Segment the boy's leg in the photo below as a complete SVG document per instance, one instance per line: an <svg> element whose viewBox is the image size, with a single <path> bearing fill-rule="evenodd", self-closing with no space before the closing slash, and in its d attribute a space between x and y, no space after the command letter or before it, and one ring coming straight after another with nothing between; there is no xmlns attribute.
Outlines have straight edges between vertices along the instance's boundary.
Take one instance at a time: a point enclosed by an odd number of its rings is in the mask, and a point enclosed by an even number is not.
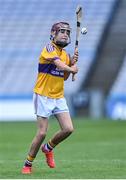
<svg viewBox="0 0 126 180"><path fill-rule="evenodd" d="M57 114L56 113L56 117L58 121L61 128L61 130L56 133L52 138L50 141L51 144L55 146L61 142L69 136L74 130L73 125L69 112L65 112Z"/></svg>
<svg viewBox="0 0 126 180"><path fill-rule="evenodd" d="M45 138L47 132L48 124L48 118L46 118L38 116L37 119L37 123L38 129L37 133L32 142L32 144L30 150L28 154L33 157L37 157L36 156L41 145Z"/></svg>
<svg viewBox="0 0 126 180"><path fill-rule="evenodd" d="M48 118L46 118L38 116L37 119L37 124L38 128L37 133L32 142L28 155L23 168L22 171L23 174L30 174L32 170L31 167L32 167L32 163L37 154L40 147L45 138L47 132L48 124Z"/></svg>
<svg viewBox="0 0 126 180"><path fill-rule="evenodd" d="M55 167L55 163L54 158L53 151L52 151L54 147L68 137L73 131L73 126L71 118L69 112L64 112L57 114L56 117L60 125L61 129L61 130L56 133L46 145L45 143L42 147L42 150L45 154L47 163L50 168L54 168Z"/></svg>

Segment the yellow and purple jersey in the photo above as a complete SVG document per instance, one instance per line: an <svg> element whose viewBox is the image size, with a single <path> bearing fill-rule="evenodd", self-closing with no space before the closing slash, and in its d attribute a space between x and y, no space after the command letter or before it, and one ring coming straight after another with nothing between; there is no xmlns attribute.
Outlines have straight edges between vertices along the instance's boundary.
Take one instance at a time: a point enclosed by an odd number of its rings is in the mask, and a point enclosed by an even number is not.
<svg viewBox="0 0 126 180"><path fill-rule="evenodd" d="M34 89L34 92L43 96L46 96L52 98L60 98L64 97L64 71L58 69L54 63L54 61L59 60L60 60L66 64L67 65L71 64L70 63L70 59L69 56L64 49L62 49L58 48L55 44L51 42L45 47L41 53L39 60L38 71L38 75Z"/></svg>

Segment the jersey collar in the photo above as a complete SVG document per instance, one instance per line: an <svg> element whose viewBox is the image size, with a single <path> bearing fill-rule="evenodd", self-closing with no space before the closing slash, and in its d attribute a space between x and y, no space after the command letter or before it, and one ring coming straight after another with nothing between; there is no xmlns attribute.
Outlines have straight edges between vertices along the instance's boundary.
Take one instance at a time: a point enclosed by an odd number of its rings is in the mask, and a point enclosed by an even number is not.
<svg viewBox="0 0 126 180"><path fill-rule="evenodd" d="M63 48L61 48L58 46L52 41L53 42L51 42L54 47L59 51L62 51Z"/></svg>

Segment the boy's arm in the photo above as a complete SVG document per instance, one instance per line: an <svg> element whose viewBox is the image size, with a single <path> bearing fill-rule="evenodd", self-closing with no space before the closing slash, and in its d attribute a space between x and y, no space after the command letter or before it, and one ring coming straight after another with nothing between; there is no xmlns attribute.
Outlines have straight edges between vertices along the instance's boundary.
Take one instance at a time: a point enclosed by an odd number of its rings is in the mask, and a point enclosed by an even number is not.
<svg viewBox="0 0 126 180"><path fill-rule="evenodd" d="M78 49L76 49L73 56L72 57L68 56L70 57L70 64L69 65L70 67L75 64L78 60ZM70 74L69 72L64 72L64 79L65 81L69 78Z"/></svg>
<svg viewBox="0 0 126 180"><path fill-rule="evenodd" d="M60 60L58 59L54 61L54 63L57 67L59 69L65 72L72 73L77 73L78 71L77 66L75 65L73 65L70 67Z"/></svg>

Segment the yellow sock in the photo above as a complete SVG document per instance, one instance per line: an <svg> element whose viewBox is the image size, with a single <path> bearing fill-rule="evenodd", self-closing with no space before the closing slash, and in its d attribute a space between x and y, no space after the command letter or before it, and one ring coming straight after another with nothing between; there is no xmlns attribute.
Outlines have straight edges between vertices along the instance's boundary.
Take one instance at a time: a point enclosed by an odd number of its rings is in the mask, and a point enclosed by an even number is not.
<svg viewBox="0 0 126 180"><path fill-rule="evenodd" d="M29 155L27 156L27 160L31 161L32 162L35 158Z"/></svg>
<svg viewBox="0 0 126 180"><path fill-rule="evenodd" d="M32 163L34 159L34 157L33 157L29 155L28 155L26 160L24 166L28 166L31 167L32 165Z"/></svg>

